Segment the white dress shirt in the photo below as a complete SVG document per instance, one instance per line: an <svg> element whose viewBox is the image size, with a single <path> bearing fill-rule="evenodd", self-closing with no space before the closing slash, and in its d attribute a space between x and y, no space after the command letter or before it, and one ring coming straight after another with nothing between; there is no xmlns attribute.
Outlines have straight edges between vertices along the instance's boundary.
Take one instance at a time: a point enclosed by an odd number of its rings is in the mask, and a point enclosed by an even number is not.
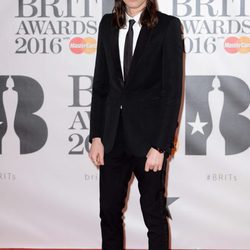
<svg viewBox="0 0 250 250"><path fill-rule="evenodd" d="M124 76L124 70L123 66L124 62L123 63L124 57L124 49L126 36L128 29L129 25L129 21L130 19L134 19L135 21L133 28L134 35L133 36L133 48L132 53L134 53L134 52L138 38L141 28L140 20L140 16L142 12L142 11L133 17L129 16L126 12L126 23L124 27L119 30L119 50L121 67L123 76Z"/></svg>

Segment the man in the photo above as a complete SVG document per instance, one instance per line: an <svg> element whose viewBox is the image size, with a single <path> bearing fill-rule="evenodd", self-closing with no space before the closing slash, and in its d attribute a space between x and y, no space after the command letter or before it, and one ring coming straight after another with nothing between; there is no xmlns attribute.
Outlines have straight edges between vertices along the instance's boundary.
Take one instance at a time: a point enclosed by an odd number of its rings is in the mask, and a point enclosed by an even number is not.
<svg viewBox="0 0 250 250"><path fill-rule="evenodd" d="M89 140L91 144L89 156L95 165L100 167L100 213L103 250L124 250L122 211L125 205L125 200L127 193L128 183L133 172L137 178L140 194L140 202L144 220L148 230L149 250L167 250L169 243L169 234L167 216L169 216L166 206L165 187L165 176L167 161L173 143L181 100L182 88L182 61L183 45L181 35L181 25L178 18L156 11L156 0L115 0L113 13L104 15L100 23L98 38L97 52L94 75L90 121L90 131Z"/></svg>

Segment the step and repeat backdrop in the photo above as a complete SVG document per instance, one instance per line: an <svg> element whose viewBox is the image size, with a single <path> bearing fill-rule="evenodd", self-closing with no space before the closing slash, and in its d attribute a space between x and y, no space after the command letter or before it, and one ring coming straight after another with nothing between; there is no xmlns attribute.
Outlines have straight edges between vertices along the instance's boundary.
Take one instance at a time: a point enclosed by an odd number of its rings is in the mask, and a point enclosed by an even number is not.
<svg viewBox="0 0 250 250"><path fill-rule="evenodd" d="M1 0L0 13L0 56L0 238L0 247L69 248L101 248L101 237L99 223L98 187L99 173L88 157L89 146L88 139L92 84L99 22L104 13L111 12L113 4L112 0ZM250 0L158 0L160 11L180 17L183 25L186 55L185 98L183 102L182 117L176 153L169 163L168 185L168 206L172 217L170 221L173 249L250 249L250 89ZM136 179L133 180L128 206L125 216L127 248L139 249L147 248L146 230L141 213Z"/></svg>

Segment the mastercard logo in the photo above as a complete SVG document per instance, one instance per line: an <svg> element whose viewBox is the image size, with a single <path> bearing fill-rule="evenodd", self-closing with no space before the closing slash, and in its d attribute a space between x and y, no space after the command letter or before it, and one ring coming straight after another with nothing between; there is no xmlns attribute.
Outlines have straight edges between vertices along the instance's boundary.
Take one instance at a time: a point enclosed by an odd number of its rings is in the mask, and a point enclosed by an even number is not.
<svg viewBox="0 0 250 250"><path fill-rule="evenodd" d="M231 54L235 54L238 53L245 54L250 52L250 37L242 36L244 37L230 37L226 39L224 43L224 47L227 52Z"/></svg>
<svg viewBox="0 0 250 250"><path fill-rule="evenodd" d="M96 52L96 39L88 37L88 38L75 37L70 40L69 47L72 53L77 54L84 54L82 53L88 54L92 54Z"/></svg>

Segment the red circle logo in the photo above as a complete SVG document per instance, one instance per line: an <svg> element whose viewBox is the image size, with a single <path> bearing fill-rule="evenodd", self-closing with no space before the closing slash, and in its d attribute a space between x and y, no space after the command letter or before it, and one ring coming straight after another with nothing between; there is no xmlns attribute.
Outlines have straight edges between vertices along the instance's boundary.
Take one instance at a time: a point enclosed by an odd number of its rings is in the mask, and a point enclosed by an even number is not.
<svg viewBox="0 0 250 250"><path fill-rule="evenodd" d="M238 51L239 53L240 47L240 43L239 38L235 37L230 37L226 39L224 43L224 47L227 52L233 54L237 53Z"/></svg>
<svg viewBox="0 0 250 250"><path fill-rule="evenodd" d="M83 38L79 37L74 37L76 38L71 39L69 46L71 51L76 54L80 54L84 52L84 42Z"/></svg>

